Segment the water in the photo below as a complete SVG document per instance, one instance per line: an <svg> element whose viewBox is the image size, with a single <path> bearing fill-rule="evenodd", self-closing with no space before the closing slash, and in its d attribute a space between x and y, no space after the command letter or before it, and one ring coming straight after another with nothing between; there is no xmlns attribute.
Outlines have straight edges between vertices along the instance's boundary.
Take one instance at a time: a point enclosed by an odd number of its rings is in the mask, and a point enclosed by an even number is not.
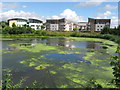
<svg viewBox="0 0 120 90"><path fill-rule="evenodd" d="M81 88L86 87L90 79L93 79L100 83L105 87L110 87L106 84L113 79L112 70L111 66L109 65L110 61L110 58L111 54L107 52L108 48L105 48L101 45L104 43L97 41L75 41L71 39L61 38L41 38L39 39L31 39L21 40L23 39L17 40L8 40L2 41L2 45L3 53L2 57L3 59L2 63L3 67L3 71L7 68L11 69L12 71L12 79L16 84L21 78L22 77L26 79L26 80L22 86L23 87L31 85L32 82L36 80L38 83L39 81L39 87L44 88L48 87L49 88L77 88ZM37 46L31 47L33 46L28 47L19 45L25 43L35 44ZM40 48L40 52L29 51L32 50L39 50ZM39 44L44 46L37 47ZM13 46L11 45L14 44Z"/></svg>

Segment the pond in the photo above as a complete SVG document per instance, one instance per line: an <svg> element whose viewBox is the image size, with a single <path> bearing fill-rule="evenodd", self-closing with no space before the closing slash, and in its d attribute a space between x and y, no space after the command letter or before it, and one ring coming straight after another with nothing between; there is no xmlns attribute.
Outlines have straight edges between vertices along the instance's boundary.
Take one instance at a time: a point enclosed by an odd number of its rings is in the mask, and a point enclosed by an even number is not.
<svg viewBox="0 0 120 90"><path fill-rule="evenodd" d="M71 37L69 38L28 38L21 38L13 40L3 40L2 43L2 61L3 71L9 68L12 72L12 79L16 84L22 77L26 80L24 83L22 87L24 87L27 85L31 85L31 83L35 81L39 82L39 87L42 88L83 88L87 87L90 80L94 80L99 84L106 88L111 88L115 86L108 83L114 78L112 72L112 68L110 65L110 56L115 54L115 49L116 51L117 44L111 41L106 40L102 39L86 38L77 38Z"/></svg>

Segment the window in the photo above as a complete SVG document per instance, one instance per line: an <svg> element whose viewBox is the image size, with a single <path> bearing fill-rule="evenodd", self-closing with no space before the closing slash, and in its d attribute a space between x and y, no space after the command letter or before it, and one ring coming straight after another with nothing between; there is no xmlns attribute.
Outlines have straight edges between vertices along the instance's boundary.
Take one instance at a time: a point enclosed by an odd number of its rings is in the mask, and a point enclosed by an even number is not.
<svg viewBox="0 0 120 90"><path fill-rule="evenodd" d="M31 25L31 27L35 27L35 25Z"/></svg>

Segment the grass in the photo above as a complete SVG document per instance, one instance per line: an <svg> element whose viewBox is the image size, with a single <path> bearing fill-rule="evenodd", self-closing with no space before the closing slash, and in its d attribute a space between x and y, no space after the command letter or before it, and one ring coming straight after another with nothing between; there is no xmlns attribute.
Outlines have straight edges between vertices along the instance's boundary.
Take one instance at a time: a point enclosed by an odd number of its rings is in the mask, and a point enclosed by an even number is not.
<svg viewBox="0 0 120 90"><path fill-rule="evenodd" d="M101 34L98 32L78 32L64 31L43 31L47 33L45 35L33 34L35 33L29 34L17 34L19 35L11 34L4 34L0 35L0 37L3 37L2 40L6 40L3 38L9 38L7 39L12 38L14 39L15 38L35 38L46 37L50 37L48 38L52 37L50 38L55 37L84 37L95 38L99 38L106 39L112 41L113 41L120 44L120 36L113 35L109 34Z"/></svg>

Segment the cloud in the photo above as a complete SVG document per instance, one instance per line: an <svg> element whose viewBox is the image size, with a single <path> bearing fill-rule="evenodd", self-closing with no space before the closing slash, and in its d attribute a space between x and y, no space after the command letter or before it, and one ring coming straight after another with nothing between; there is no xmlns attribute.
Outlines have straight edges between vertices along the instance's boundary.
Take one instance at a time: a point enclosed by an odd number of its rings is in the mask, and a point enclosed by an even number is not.
<svg viewBox="0 0 120 90"><path fill-rule="evenodd" d="M61 17L59 16L53 15L55 16L50 17L50 19L61 19Z"/></svg>
<svg viewBox="0 0 120 90"><path fill-rule="evenodd" d="M101 2L82 2L76 5L76 7L82 8L86 8L90 7L97 6L101 4Z"/></svg>
<svg viewBox="0 0 120 90"><path fill-rule="evenodd" d="M45 17L43 16L41 16L33 12L28 12L20 11L10 10L6 12L2 12L0 13L1 15L0 20L6 21L7 20L13 18L30 18L39 19L45 22Z"/></svg>
<svg viewBox="0 0 120 90"><path fill-rule="evenodd" d="M106 1L107 0L94 1L96 0L86 0L88 1L82 2L76 5L76 7L81 8L87 8L97 6Z"/></svg>
<svg viewBox="0 0 120 90"><path fill-rule="evenodd" d="M111 28L117 27L118 25L118 17L114 16L110 16L112 13L109 11L104 12L106 13L99 13L97 17L95 18L100 19L111 19Z"/></svg>
<svg viewBox="0 0 120 90"><path fill-rule="evenodd" d="M24 5L21 7L25 8L28 6Z"/></svg>
<svg viewBox="0 0 120 90"><path fill-rule="evenodd" d="M83 21L83 18L85 17L79 16L77 15L76 12L70 9L65 9L60 15L60 16L65 18L74 22L78 22Z"/></svg>
<svg viewBox="0 0 120 90"><path fill-rule="evenodd" d="M48 18L46 19L58 19L65 18L75 23L82 21L86 21L82 19L84 19L84 17L80 16L77 15L76 12L70 9L65 9L62 13L61 12L59 16L57 16L55 15Z"/></svg>
<svg viewBox="0 0 120 90"><path fill-rule="evenodd" d="M117 9L117 6L111 5L107 4L109 5L106 5L105 7L97 9L100 11L110 11L114 9Z"/></svg>
<svg viewBox="0 0 120 90"><path fill-rule="evenodd" d="M103 13L98 13L97 17L95 18L100 19L102 19L100 18L106 19L111 15L113 14L109 11L107 11Z"/></svg>
<svg viewBox="0 0 120 90"><path fill-rule="evenodd" d="M18 8L26 8L27 6L26 5L20 6L19 3L0 3L0 8L1 6L3 10L10 10Z"/></svg>
<svg viewBox="0 0 120 90"><path fill-rule="evenodd" d="M113 28L118 26L118 17L113 16L112 18L111 16L111 27Z"/></svg>
<svg viewBox="0 0 120 90"><path fill-rule="evenodd" d="M5 10L12 9L19 7L19 4L17 3L2 3L0 5L3 7L1 8Z"/></svg>

